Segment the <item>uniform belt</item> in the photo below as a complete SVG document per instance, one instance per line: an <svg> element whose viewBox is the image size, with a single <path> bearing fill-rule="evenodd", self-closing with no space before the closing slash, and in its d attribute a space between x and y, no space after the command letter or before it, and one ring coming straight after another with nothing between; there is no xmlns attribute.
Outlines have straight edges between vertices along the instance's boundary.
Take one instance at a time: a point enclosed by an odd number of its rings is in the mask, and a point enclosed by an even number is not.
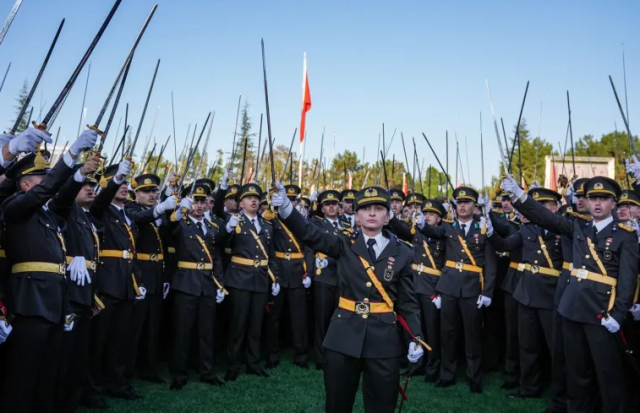
<svg viewBox="0 0 640 413"><path fill-rule="evenodd" d="M86 266L87 269L95 271L97 267L96 262L94 261L85 260ZM71 264L71 263L75 257L66 256L66 263L67 265Z"/></svg>
<svg viewBox="0 0 640 413"><path fill-rule="evenodd" d="M515 262L510 262L509 267L509 268L518 270L520 265L522 264Z"/></svg>
<svg viewBox="0 0 640 413"><path fill-rule="evenodd" d="M65 275L66 269L66 264L62 263L31 262L24 262L22 263L14 264L12 267L12 273L37 272L42 272L53 273L61 275Z"/></svg>
<svg viewBox="0 0 640 413"><path fill-rule="evenodd" d="M209 263L199 262L200 263L192 262L178 261L177 267L182 269L201 270L212 270L213 268L213 263Z"/></svg>
<svg viewBox="0 0 640 413"><path fill-rule="evenodd" d="M617 283L617 279L612 277L606 276L589 271L584 269L579 269L575 268L571 270L571 275L579 279L577 280L588 280L608 285L616 288Z"/></svg>
<svg viewBox="0 0 640 413"><path fill-rule="evenodd" d="M231 262L237 264L248 266L253 266L257 268L260 267L264 267L268 265L268 260L253 260L245 258L234 256L231 257Z"/></svg>
<svg viewBox="0 0 640 413"><path fill-rule="evenodd" d="M6 251L2 249L0 249L0 258L6 258Z"/></svg>
<svg viewBox="0 0 640 413"><path fill-rule="evenodd" d="M164 256L162 253L158 254L154 254L136 253L136 258L141 261L148 261L155 262L162 261L164 260Z"/></svg>
<svg viewBox="0 0 640 413"><path fill-rule="evenodd" d="M439 270L429 267L426 266L422 264L412 264L412 269L420 273L424 273L435 276L441 276L442 272Z"/></svg>
<svg viewBox="0 0 640 413"><path fill-rule="evenodd" d="M393 307L390 307L387 303L383 302L369 302L368 298L361 301L354 301L340 296L339 303L339 308L349 311L354 312L360 315L367 316L371 313L375 314L378 313L393 313Z"/></svg>
<svg viewBox="0 0 640 413"><path fill-rule="evenodd" d="M527 263L521 263L517 265L517 270L521 272L528 271L534 274L540 274L552 276L559 277L560 271L550 268L536 265L532 265Z"/></svg>
<svg viewBox="0 0 640 413"><path fill-rule="evenodd" d="M109 258L119 258L123 259L132 260L134 257L134 253L130 251L126 250L103 250L99 252L99 257L102 258L106 257Z"/></svg>
<svg viewBox="0 0 640 413"><path fill-rule="evenodd" d="M294 252L290 252L284 253L286 252L279 252L277 250L275 254L276 258L286 259L284 260L299 259L304 259L304 255L301 253Z"/></svg>
<svg viewBox="0 0 640 413"><path fill-rule="evenodd" d="M573 263L563 262L562 266L563 270L573 271Z"/></svg>
<svg viewBox="0 0 640 413"><path fill-rule="evenodd" d="M447 260L445 264L448 267L453 268L459 271L460 272L464 271L475 272L481 274L483 273L483 269L480 267L473 265L467 264L460 262L456 262L448 260Z"/></svg>

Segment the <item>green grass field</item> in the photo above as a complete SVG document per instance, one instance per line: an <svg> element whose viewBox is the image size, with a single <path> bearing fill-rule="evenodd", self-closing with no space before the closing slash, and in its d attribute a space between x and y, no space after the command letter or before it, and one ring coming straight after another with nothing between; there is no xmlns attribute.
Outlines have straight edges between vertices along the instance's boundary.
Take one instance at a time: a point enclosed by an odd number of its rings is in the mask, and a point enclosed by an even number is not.
<svg viewBox="0 0 640 413"><path fill-rule="evenodd" d="M123 413L136 413L227 412L312 413L324 411L324 390L322 373L315 370L303 370L293 365L289 356L285 358L277 369L269 371L270 378L264 379L253 376L241 375L236 382L230 383L223 387L215 387L199 383L197 375L193 373L187 386L177 393L169 391L169 376L163 372L163 376L168 382L164 385L150 384L136 380L133 384L144 399L137 401L122 401L114 399L107 399L112 411ZM506 398L508 392L500 389L502 381L501 375L496 373L486 376L484 384L484 395L471 394L464 377L459 377L457 386L445 389L435 389L432 384L425 383L422 377L413 377L409 384L408 392L409 400L403 408L403 412L456 413L462 412L466 413L513 412L534 413L543 411L546 407L546 400L513 401ZM360 395L357 396L354 412L364 412ZM220 378L224 375L223 367L219 366ZM85 409L81 412L91 412Z"/></svg>

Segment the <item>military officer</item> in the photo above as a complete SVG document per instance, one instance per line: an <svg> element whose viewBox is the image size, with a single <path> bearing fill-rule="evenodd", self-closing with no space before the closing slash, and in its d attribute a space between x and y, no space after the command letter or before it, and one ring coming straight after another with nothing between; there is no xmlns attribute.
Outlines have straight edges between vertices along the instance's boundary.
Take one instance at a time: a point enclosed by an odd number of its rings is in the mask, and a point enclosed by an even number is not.
<svg viewBox="0 0 640 413"><path fill-rule="evenodd" d="M404 205L405 199L405 195L402 190L396 189L392 189L390 192L391 205L391 209L396 217L402 217L402 209Z"/></svg>
<svg viewBox="0 0 640 413"><path fill-rule="evenodd" d="M510 193L517 209L535 223L551 231L573 237L573 260L570 279L560 299L558 312L562 315L567 373L567 391L568 411L595 411L596 401L592 380L593 373L600 384L600 396L604 412L625 412L626 399L622 357L617 338L618 331L632 303L637 280L639 255L637 238L634 230L615 221L612 212L621 193L620 185L612 179L600 176L592 178L583 185L593 220L589 222L570 220L548 211L519 188L512 177L507 176L502 185L504 190Z"/></svg>
<svg viewBox="0 0 640 413"><path fill-rule="evenodd" d="M160 229L168 211L173 211L176 203L176 197L172 195L158 204L158 195L160 183L160 177L152 174L145 174L135 177L130 184L135 193L135 201L125 204L126 215L135 222L138 230L136 241L136 259L137 265L141 272L147 292L146 298L135 305L133 309L132 342L132 356L129 363L128 375L132 374L138 363L140 371L140 376L143 380L158 383L165 382L157 374L156 370L158 347L158 340L161 320L163 299L168 293L170 286L168 274L165 274L165 247L162 240ZM140 354L139 361L137 355Z"/></svg>
<svg viewBox="0 0 640 413"><path fill-rule="evenodd" d="M64 222L53 214L46 205L56 194L70 177L81 182L91 171L91 161L83 169L75 171L75 160L81 152L94 146L97 139L96 132L89 130L82 133L62 159L51 169L42 151L36 151L36 146L43 141L51 143L51 138L43 131L30 128L10 142L9 146L25 144L23 150L33 150L6 171L7 178L15 181L18 192L4 201L2 208L5 223L6 255L11 268L11 285L13 300L13 329L7 355L7 379L4 384L3 409L8 412L52 412L56 410L56 404L54 400L55 382L64 331L72 331L74 322L66 293L65 267L66 263L66 247L63 234Z"/></svg>
<svg viewBox="0 0 640 413"><path fill-rule="evenodd" d="M70 308L75 317L73 330L63 336L63 347L58 374L56 381L58 410L62 412L74 412L81 402L88 358L91 318L101 310L101 302L95 299L93 286L96 279L96 263L98 258L99 248L97 229L88 212L95 195L95 187L97 183L94 173L99 168L100 158L89 156L84 165L80 165L80 170L89 171L84 181L78 181L73 177L69 179L54 198L48 204L49 210L65 221L65 235L67 270L69 274L66 285Z"/></svg>
<svg viewBox="0 0 640 413"><path fill-rule="evenodd" d="M426 362L426 366L420 369L418 373L426 373L425 382L437 382L440 377L441 361L440 330L441 326L440 319L441 298L436 290L438 282L442 274L445 255L445 242L441 240L427 237L414 227L408 229L403 223L394 217L390 222L390 226L398 236L412 244L414 253L412 267L414 278L414 286L420 305L426 338L431 347ZM424 219L428 224L436 227L441 225L447 211L440 201L425 199L420 214L424 214Z"/></svg>
<svg viewBox="0 0 640 413"><path fill-rule="evenodd" d="M553 301L556 286L562 267L562 250L560 236L535 225L527 223L521 226L518 232L506 238L495 234L489 220L488 234L490 242L500 251L512 251L521 249L522 258L516 270L521 274L512 297L519 303L518 314L520 358L521 374L519 391L507 397L512 398L537 398L541 396L543 387L541 377L541 350L540 342L544 339L551 353L552 347ZM527 193L553 213L557 213L561 195L553 190L542 188L534 188Z"/></svg>
<svg viewBox="0 0 640 413"><path fill-rule="evenodd" d="M182 194L182 199L173 219L172 234L177 240L177 271L173 275L171 285L174 296L173 329L175 336L170 368L173 379L170 390L181 390L187 382L187 360L192 329L197 325L198 349L200 381L213 385L223 385L214 372L213 328L215 317L216 305L222 302L225 296L222 277L223 271L220 248L216 240L219 230L216 224L204 219L207 198L210 194L209 186L205 184L193 184L186 187Z"/></svg>
<svg viewBox="0 0 640 413"><path fill-rule="evenodd" d="M99 299L105 304L105 309L92 320L90 342L89 371L84 403L92 407L104 405L104 389L112 397L131 400L142 398L131 386L126 377L126 367L132 354L131 336L133 308L135 300L143 300L146 294L141 275L134 261L136 248L137 225L133 219L126 214L124 206L128 196L128 184L125 178L131 173L131 163L124 159L119 164L106 168L100 182L102 189L94 200L90 208L90 212L94 219L100 222L103 229L101 233L97 283L94 287Z"/></svg>
<svg viewBox="0 0 640 413"><path fill-rule="evenodd" d="M378 187L371 187L360 190L355 197L356 215L363 231L350 238L335 232L327 232L310 223L296 211L286 196L286 190L281 184L277 184L278 193L273 195L272 204L279 207L279 213L293 233L309 246L337 260L340 291L339 307L332 318L324 343L326 351L324 371L327 412L346 412L352 410L361 373L364 373L363 393L364 407L367 412L394 412L398 394L400 359L404 345L401 340L396 321L395 311L416 341L409 344L408 357L411 362L416 363L423 355L420 334L419 308L413 288L413 276L411 272L412 252L400 241L382 227L389 221L390 201L388 191Z"/></svg>
<svg viewBox="0 0 640 413"><path fill-rule="evenodd" d="M317 370L321 370L324 365L325 350L323 344L331 318L338 305L338 294L337 261L323 253L316 250L313 277L314 331L314 350ZM317 216L311 220L321 230L331 233L344 230L338 217L338 208L340 193L334 190L326 190L319 194L318 201L324 218Z"/></svg>
<svg viewBox="0 0 640 413"><path fill-rule="evenodd" d="M356 228L356 222L354 212L354 207L355 195L356 191L348 189L341 191L341 198L342 212L340 215L340 219L346 227L354 229Z"/></svg>
<svg viewBox="0 0 640 413"><path fill-rule="evenodd" d="M279 364L279 335L280 319L286 302L288 302L289 315L294 353L294 364L299 367L307 369L308 365L307 299L306 289L311 288L312 278L309 272L313 265L313 254L311 250L303 245L291 232L282 221L276 218L271 221L273 228L273 241L276 259L280 272L279 284L281 288L280 294L273 298L273 302L267 315L267 347L268 357L266 368L276 368ZM301 192L300 188L296 185L286 185L287 195L294 206L298 208L298 198Z"/></svg>
<svg viewBox="0 0 640 413"><path fill-rule="evenodd" d="M623 190L620 199L617 204L617 216L619 221L626 224L631 224L631 221L640 217L640 199L633 190Z"/></svg>
<svg viewBox="0 0 640 413"><path fill-rule="evenodd" d="M442 274L436 288L441 300L441 332L442 362L441 377L435 387L448 387L455 384L455 373L458 353L457 346L462 328L465 336L465 351L467 359L467 374L470 381L470 390L474 393L482 393L482 381L481 360L482 348L481 337L482 333L481 308L490 306L496 279L496 256L494 248L487 242L482 230L483 222L474 219L473 211L479 195L473 188L459 187L452 192L456 203L456 221L439 226L425 225L423 218L418 218L417 227L423 226L423 232L427 237L446 241L445 263Z"/></svg>
<svg viewBox="0 0 640 413"><path fill-rule="evenodd" d="M270 223L257 215L262 189L256 184L244 184L239 191L240 206L243 212L240 216L232 215L226 224L226 230L230 234L227 246L230 251L231 259L225 273L225 285L229 291L231 311L231 321L227 347L228 365L225 381L233 381L237 378L241 365L242 356L241 351L245 350L245 359L247 366L247 373L267 378L268 374L260 367L260 349L263 317L269 294L276 298L280 291L278 280L280 269L275 254L273 227ZM228 185L224 177L219 187L224 190Z"/></svg>

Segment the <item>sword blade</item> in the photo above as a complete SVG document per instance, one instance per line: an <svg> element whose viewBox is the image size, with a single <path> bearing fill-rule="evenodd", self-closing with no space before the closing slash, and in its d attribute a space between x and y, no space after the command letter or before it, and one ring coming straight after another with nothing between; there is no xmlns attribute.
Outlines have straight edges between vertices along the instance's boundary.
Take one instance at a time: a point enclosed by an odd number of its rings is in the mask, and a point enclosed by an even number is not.
<svg viewBox="0 0 640 413"><path fill-rule="evenodd" d="M266 65L264 45L264 41L265 40L261 39L262 54L263 72L265 99L267 122L267 130L268 134L270 155L271 165L271 171L272 185L275 186L275 181L276 177L274 161L273 152L273 143L271 127L270 115L268 95L267 74L266 69Z"/></svg>
<svg viewBox="0 0 640 413"><path fill-rule="evenodd" d="M143 110L136 134L129 153L129 157L132 157L138 140L146 113L148 106L149 101L153 90L161 59L158 59L150 87L148 93Z"/></svg>
<svg viewBox="0 0 640 413"><path fill-rule="evenodd" d="M0 44L1 44L13 21L23 1L24 0L17 0L14 4L0 32Z"/></svg>

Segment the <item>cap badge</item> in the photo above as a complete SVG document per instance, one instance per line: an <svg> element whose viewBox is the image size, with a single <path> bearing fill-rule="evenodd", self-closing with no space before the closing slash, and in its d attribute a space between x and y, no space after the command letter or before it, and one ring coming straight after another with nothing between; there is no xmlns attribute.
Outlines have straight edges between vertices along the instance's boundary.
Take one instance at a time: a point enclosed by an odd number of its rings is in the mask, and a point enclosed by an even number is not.
<svg viewBox="0 0 640 413"><path fill-rule="evenodd" d="M368 188L370 189L365 190L364 195L366 197L374 197L378 195L378 194L377 190L373 188Z"/></svg>
<svg viewBox="0 0 640 413"><path fill-rule="evenodd" d="M597 190L603 190L604 188L603 184L599 182L594 184L594 189Z"/></svg>

